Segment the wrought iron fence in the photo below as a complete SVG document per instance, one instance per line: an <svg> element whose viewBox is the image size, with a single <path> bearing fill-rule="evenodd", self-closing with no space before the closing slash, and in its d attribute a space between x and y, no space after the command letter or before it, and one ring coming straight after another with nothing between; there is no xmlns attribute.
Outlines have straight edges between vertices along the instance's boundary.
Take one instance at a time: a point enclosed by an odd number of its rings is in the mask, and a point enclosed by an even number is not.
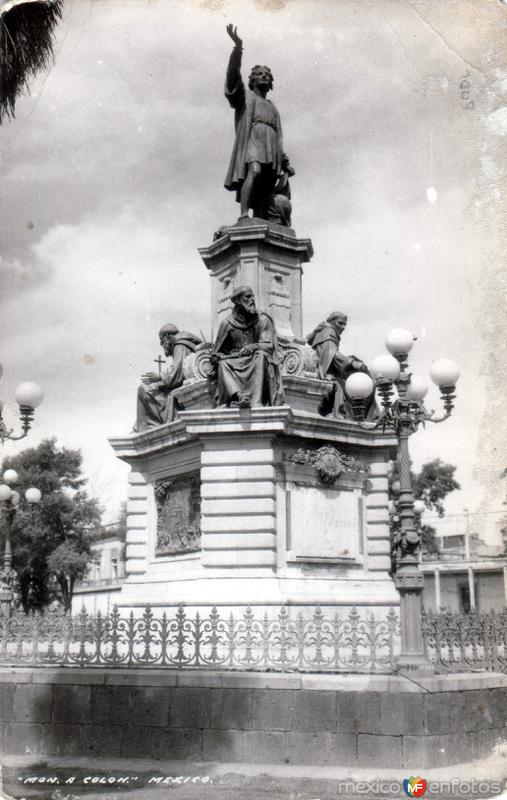
<svg viewBox="0 0 507 800"><path fill-rule="evenodd" d="M111 613L91 615L84 611L74 616L54 612L28 615L18 611L0 621L0 664L44 666L53 665L79 666L199 668L237 670L345 672L392 672L399 643L399 618L392 607L382 620L370 613L362 617L356 608L343 615L337 613L328 616L319 608L296 612L285 607L278 608L274 614L262 613L256 616L250 608L236 614L213 607L208 613L179 606L172 614L165 611L158 617L148 605L141 614L128 613L123 617L116 606Z"/></svg>
<svg viewBox="0 0 507 800"><path fill-rule="evenodd" d="M507 608L500 611L492 611L485 613L474 612L467 614L445 612L441 613L426 612L423 617L423 633L425 640L427 656L435 663L437 671L449 672L472 671L507 671Z"/></svg>
<svg viewBox="0 0 507 800"><path fill-rule="evenodd" d="M0 664L34 666L63 665L67 666L152 667L319 672L393 672L399 647L399 618L392 607L382 619L370 613L362 616L355 607L347 613L326 615L319 607L304 612L282 607L271 613L256 614L248 607L241 613L215 608L205 611L180 606L172 612L163 611L158 617L148 605L142 612L121 614L115 606L111 613L91 615L85 611L73 616L59 612L28 614L17 611L7 618L0 618ZM507 671L507 609L485 613L474 612L469 614L425 612L422 623L426 652L438 672L485 671Z"/></svg>

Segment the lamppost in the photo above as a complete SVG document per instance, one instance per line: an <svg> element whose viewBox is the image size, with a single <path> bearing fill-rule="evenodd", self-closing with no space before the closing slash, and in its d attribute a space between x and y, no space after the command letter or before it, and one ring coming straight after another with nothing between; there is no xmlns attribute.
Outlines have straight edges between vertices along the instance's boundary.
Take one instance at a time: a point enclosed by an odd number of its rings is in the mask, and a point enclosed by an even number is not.
<svg viewBox="0 0 507 800"><path fill-rule="evenodd" d="M17 575L12 565L11 529L17 507L20 501L20 494L10 487L17 483L19 478L17 472L12 469L7 469L3 475L3 481L0 485L0 499L1 503L0 510L6 520L4 550L0 575L0 615L7 618L11 613L14 591L17 581ZM33 487L25 490L25 499L30 505L37 504L41 498L41 493L39 489Z"/></svg>
<svg viewBox="0 0 507 800"><path fill-rule="evenodd" d="M399 481L399 492L396 504L400 527L393 556L395 584L400 594L401 649L398 666L403 669L430 669L431 665L426 656L422 632L422 594L424 577L419 564L419 556L421 540L420 529L416 516L410 468L409 447L409 437L428 421L438 423L448 418L453 410L455 385L459 377L459 369L455 362L445 358L433 363L430 373L433 382L439 387L443 404L443 413L437 416L434 411L428 412L423 403L429 386L424 378L409 371L408 354L412 348L415 338L410 332L403 329L395 329L388 334L386 341L387 354L380 355L372 361L371 370L375 383L365 374L354 373L346 380L345 389L358 411L358 420L362 426L370 428L391 428L395 433L398 441L397 454ZM361 421L364 416L362 409L376 386L381 404L379 420L370 424Z"/></svg>
<svg viewBox="0 0 507 800"><path fill-rule="evenodd" d="M422 515L425 511L426 507L423 501L419 499L414 499L414 510L416 529L420 536L420 544L418 556L419 564L422 564L423 557L422 524Z"/></svg>
<svg viewBox="0 0 507 800"><path fill-rule="evenodd" d="M17 440L24 438L27 434L31 426L34 415L34 409L39 406L43 399L43 393L41 388L37 383L30 381L19 384L15 392L15 398L20 410L20 417L22 425L22 433L18 435L14 435L13 429L7 428L2 416L3 404L0 400L0 440L2 444L6 439ZM0 366L0 378L3 371L1 364Z"/></svg>
<svg viewBox="0 0 507 800"><path fill-rule="evenodd" d="M399 480L394 480L391 484L391 490L396 497L388 501L389 523L392 531L394 529L394 536L392 544L393 572L394 570L395 555L401 540L399 529L398 498L397 496L400 490L400 484ZM424 512L426 507L423 501L419 499L414 499L414 518L416 529L422 537L422 523L421 517ZM419 550L419 563L422 563L422 538L421 539L421 547Z"/></svg>

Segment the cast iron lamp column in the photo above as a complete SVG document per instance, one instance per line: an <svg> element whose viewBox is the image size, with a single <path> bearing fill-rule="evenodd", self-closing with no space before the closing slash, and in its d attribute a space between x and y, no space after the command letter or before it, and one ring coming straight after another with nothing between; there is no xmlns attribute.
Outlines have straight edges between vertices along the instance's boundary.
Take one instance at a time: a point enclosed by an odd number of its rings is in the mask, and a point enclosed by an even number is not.
<svg viewBox="0 0 507 800"><path fill-rule="evenodd" d="M19 385L15 392L15 398L20 410L20 417L22 425L22 433L15 436L13 430L7 427L2 417L3 404L0 400L0 442L3 443L6 439L13 440L18 440L23 438L27 435L34 417L34 409L39 406L43 399L43 393L41 388L36 382L28 381ZM3 371L1 364L0 366L0 378Z"/></svg>
<svg viewBox="0 0 507 800"><path fill-rule="evenodd" d="M409 454L409 437L426 421L438 423L450 417L453 407L455 385L459 377L459 370L455 362L445 359L435 362L430 372L432 380L440 389L445 412L439 417L424 408L423 401L429 388L425 379L408 371L408 354L413 346L414 338L410 332L402 329L395 329L386 337L386 346L391 355L381 355L372 361L371 370L381 402L382 409L379 420L371 425L361 422L361 413L357 414L361 425L371 428L393 428L398 440L397 455L399 478L399 493L396 504L401 528L393 544L393 568L396 587L400 595L401 650L397 665L401 669L416 669L431 670L432 666L426 656L422 629L422 594L424 578L419 561L421 542L420 527L416 520ZM355 373L347 379L345 389L348 396L358 405L365 402L367 376ZM375 387L370 378L370 396Z"/></svg>
<svg viewBox="0 0 507 800"><path fill-rule="evenodd" d="M0 484L0 499L1 503L0 510L5 517L6 523L6 531L2 567L0 573L0 614L3 618L11 615L14 594L14 587L17 581L17 576L12 567L11 529L17 507L20 501L20 494L10 487L18 482L18 475L14 469L7 469L3 476L4 483ZM28 488L25 493L25 498L29 504L37 504L41 498L41 491L36 488Z"/></svg>

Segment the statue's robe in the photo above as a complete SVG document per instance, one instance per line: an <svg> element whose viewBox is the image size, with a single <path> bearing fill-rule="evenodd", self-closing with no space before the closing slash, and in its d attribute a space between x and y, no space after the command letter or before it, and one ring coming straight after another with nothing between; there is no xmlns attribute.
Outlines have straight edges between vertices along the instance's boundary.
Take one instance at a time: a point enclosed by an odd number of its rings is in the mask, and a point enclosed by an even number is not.
<svg viewBox="0 0 507 800"><path fill-rule="evenodd" d="M358 370L354 369L352 365L354 360L360 361L355 355L347 356L340 351L340 338L335 328L328 321L321 323L307 336L307 340L317 354L318 360L319 374L322 379L332 379L334 384L334 390L331 396L324 402L322 410L324 414L331 414L337 417L355 418L352 406L345 393L344 389L345 383L350 374ZM366 419L373 420L378 414L374 393L368 403L366 414Z"/></svg>
<svg viewBox="0 0 507 800"><path fill-rule="evenodd" d="M140 431L156 427L165 423L172 421L178 408L173 395L173 391L181 386L184 380L184 359L191 353L195 351L198 345L202 343L201 339L189 332L180 332L174 336L174 344L171 368L162 370L160 381L147 385L141 384L138 390L137 407L137 419L133 431Z"/></svg>
<svg viewBox="0 0 507 800"><path fill-rule="evenodd" d="M279 113L271 101L260 97L244 85L241 74L242 49L235 47L232 51L227 71L225 87L225 95L231 107L235 109L235 141L224 185L226 189L237 192L237 198L248 171L248 163L255 160L271 167L272 179L269 195L271 194L276 180L282 173L283 148L282 131ZM257 135L253 127L258 127Z"/></svg>
<svg viewBox="0 0 507 800"><path fill-rule="evenodd" d="M234 313L220 323L214 347L214 353L217 358L217 401L219 405L228 406L233 402L237 402L241 396L248 396L251 406L272 406L283 405L284 399L276 333L273 321L267 314L260 312L251 319L244 320ZM248 355L239 355L240 348L250 344L260 344L265 346Z"/></svg>

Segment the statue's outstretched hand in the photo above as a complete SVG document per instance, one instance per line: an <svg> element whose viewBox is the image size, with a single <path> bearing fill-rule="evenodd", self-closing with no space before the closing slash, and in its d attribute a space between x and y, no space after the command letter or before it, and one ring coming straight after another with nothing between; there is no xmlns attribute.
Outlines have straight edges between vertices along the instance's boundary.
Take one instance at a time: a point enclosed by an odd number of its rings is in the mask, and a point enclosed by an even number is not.
<svg viewBox="0 0 507 800"><path fill-rule="evenodd" d="M226 26L227 33L234 43L236 47L242 47L243 43L242 39L241 39L237 33L237 27L233 26L231 23Z"/></svg>

